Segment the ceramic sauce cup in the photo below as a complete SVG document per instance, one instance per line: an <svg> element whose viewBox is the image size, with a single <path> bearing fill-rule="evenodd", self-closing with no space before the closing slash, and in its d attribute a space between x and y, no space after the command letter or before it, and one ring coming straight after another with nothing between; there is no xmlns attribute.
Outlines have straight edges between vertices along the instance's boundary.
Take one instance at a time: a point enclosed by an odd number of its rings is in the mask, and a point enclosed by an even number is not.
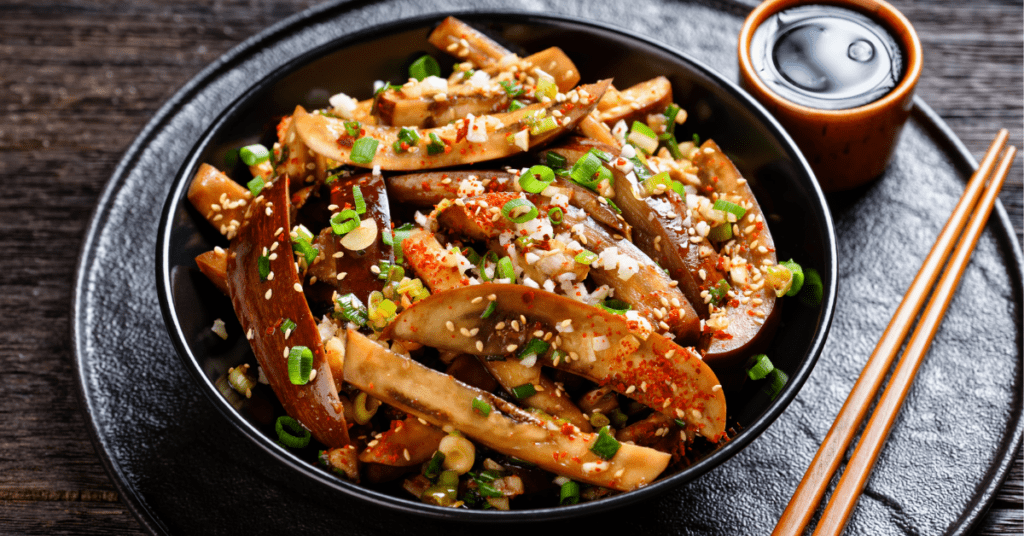
<svg viewBox="0 0 1024 536"><path fill-rule="evenodd" d="M825 192L846 190L859 186L879 176L888 164L913 104L913 92L921 71L922 58L920 42L909 21L891 5L881 0L767 0L748 15L740 33L738 49L741 84L779 120L800 147Z"/></svg>

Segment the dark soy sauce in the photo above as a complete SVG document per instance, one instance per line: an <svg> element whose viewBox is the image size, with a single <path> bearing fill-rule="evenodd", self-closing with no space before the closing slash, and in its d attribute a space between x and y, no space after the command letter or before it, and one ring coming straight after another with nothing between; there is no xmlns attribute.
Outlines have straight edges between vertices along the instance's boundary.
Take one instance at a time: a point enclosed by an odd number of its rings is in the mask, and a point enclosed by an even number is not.
<svg viewBox="0 0 1024 536"><path fill-rule="evenodd" d="M866 16L848 9L826 5L807 5L784 10L768 19L757 28L752 40L750 53L754 69L762 80L778 95L792 102L815 109L836 110L858 107L876 101L897 86L904 73L903 51L885 28Z"/></svg>

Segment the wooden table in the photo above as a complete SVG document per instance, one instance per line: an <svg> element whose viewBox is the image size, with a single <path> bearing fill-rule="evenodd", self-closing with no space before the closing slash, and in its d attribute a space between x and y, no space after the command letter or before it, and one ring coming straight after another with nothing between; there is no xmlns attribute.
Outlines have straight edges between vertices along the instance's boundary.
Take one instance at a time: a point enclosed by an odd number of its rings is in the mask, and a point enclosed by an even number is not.
<svg viewBox="0 0 1024 536"><path fill-rule="evenodd" d="M313 3L304 0L189 2L181 0L142 0L116 4L95 0L51 2L7 0L0 5L0 173L5 189L0 201L0 331L0 532L52 534L127 534L140 532L140 526L120 500L92 446L78 400L69 331L69 314L75 262L82 237L99 194L124 151L160 105L208 63L249 36ZM1024 10L1019 2L992 0L891 0L914 24L925 47L925 67L917 92L938 112L979 159L997 127L1009 127L1013 145L1022 146L1022 34ZM978 534L1020 534L1024 529L1021 453ZM1022 232L1022 176L1019 161L1001 196L1020 240Z"/></svg>

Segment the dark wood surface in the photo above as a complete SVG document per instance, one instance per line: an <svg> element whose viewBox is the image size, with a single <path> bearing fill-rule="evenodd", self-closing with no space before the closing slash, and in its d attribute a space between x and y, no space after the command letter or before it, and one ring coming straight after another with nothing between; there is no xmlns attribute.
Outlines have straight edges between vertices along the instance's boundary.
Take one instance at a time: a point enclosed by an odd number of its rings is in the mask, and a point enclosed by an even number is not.
<svg viewBox="0 0 1024 536"><path fill-rule="evenodd" d="M120 499L94 450L76 394L69 317L75 263L84 231L98 196L122 154L159 106L199 70L250 35L314 3L300 0L189 2L181 0L139 0L134 2L7 0L0 2L0 168L4 188L0 204L0 304L0 532L32 534L134 534L142 530ZM1009 127L1011 144L1022 146L1022 65L1024 9L1019 1L983 0L892 1L915 25L925 48L925 67L917 92L944 118L978 159L998 127ZM977 535L1024 533L1021 453ZM1022 176L1019 158L1001 197L1020 240L1022 232Z"/></svg>

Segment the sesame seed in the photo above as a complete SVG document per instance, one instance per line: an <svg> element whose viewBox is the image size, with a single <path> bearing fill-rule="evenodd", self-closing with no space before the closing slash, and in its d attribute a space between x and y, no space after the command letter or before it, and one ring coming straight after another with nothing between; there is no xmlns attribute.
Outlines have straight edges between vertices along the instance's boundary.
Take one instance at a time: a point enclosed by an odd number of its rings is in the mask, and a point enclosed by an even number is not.
<svg viewBox="0 0 1024 536"><path fill-rule="evenodd" d="M274 289L268 289L265 294L265 298L266 300L270 300L272 296L272 290Z"/></svg>
<svg viewBox="0 0 1024 536"><path fill-rule="evenodd" d="M340 281L341 280L342 280L347 276L347 272L341 272L337 274L336 279Z"/></svg>
<svg viewBox="0 0 1024 536"><path fill-rule="evenodd" d="M625 390L625 394L630 394L636 391L636 386L632 385L631 385Z"/></svg>
<svg viewBox="0 0 1024 536"><path fill-rule="evenodd" d="M254 330L251 328L250 328L247 333L247 338L248 340L252 340L254 337Z"/></svg>
<svg viewBox="0 0 1024 536"><path fill-rule="evenodd" d="M544 331L542 330L538 330L533 333L533 336L539 338L544 336Z"/></svg>
<svg viewBox="0 0 1024 536"><path fill-rule="evenodd" d="M498 322L495 326L495 331L504 329L506 325L505 322L501 321L503 322Z"/></svg>
<svg viewBox="0 0 1024 536"><path fill-rule="evenodd" d="M274 279L275 275L273 271L272 271L268 273L267 278L268 281L272 281Z"/></svg>
<svg viewBox="0 0 1024 536"><path fill-rule="evenodd" d="M471 303L474 304L480 303L483 299L483 297L479 296L477 296L471 300Z"/></svg>
<svg viewBox="0 0 1024 536"><path fill-rule="evenodd" d="M342 251L338 251L333 254L332 257L335 258L335 259L344 257L344 252Z"/></svg>
<svg viewBox="0 0 1024 536"><path fill-rule="evenodd" d="M477 342L476 340L476 347L477 351L483 352L484 346L483 342L478 340Z"/></svg>
<svg viewBox="0 0 1024 536"><path fill-rule="evenodd" d="M491 294L487 296L488 300L493 301L497 300L496 299L496 295L495 294Z"/></svg>
<svg viewBox="0 0 1024 536"><path fill-rule="evenodd" d="M447 321L445 325L447 330L451 332L455 332L455 327L453 322L449 320L450 321Z"/></svg>
<svg viewBox="0 0 1024 536"><path fill-rule="evenodd" d="M460 333L464 336L469 337L470 335L469 329L468 329L465 327L461 327L460 329Z"/></svg>
<svg viewBox="0 0 1024 536"><path fill-rule="evenodd" d="M646 392L648 387L648 386L645 380L644 382L641 383L641 391Z"/></svg>
<svg viewBox="0 0 1024 536"><path fill-rule="evenodd" d="M298 292L302 292L303 290L302 286L300 283L296 283L293 285L293 289Z"/></svg>
<svg viewBox="0 0 1024 536"><path fill-rule="evenodd" d="M380 269L378 265L373 265L370 267L370 271L375 274L381 274Z"/></svg>
<svg viewBox="0 0 1024 536"><path fill-rule="evenodd" d="M510 344L506 346L506 351L509 353L514 352L518 347L518 345L514 344Z"/></svg>
<svg viewBox="0 0 1024 536"><path fill-rule="evenodd" d="M278 258L278 254L276 253L271 253L268 258L271 261L273 261L277 259Z"/></svg>

